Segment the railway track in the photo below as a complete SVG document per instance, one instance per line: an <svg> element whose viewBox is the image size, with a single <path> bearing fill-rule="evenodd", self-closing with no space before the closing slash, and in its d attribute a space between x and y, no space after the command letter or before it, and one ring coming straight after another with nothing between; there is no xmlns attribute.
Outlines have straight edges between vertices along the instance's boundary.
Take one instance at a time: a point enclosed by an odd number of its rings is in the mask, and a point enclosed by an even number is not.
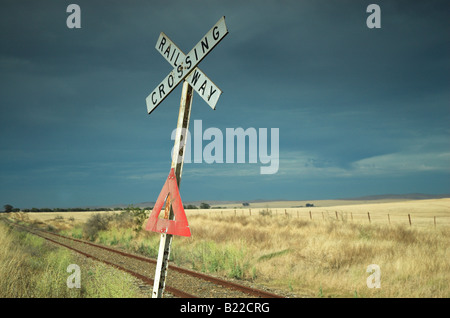
<svg viewBox="0 0 450 318"><path fill-rule="evenodd" d="M104 263L126 272L141 280L146 285L148 285L151 293L153 285L153 277L156 265L156 260L105 246L43 230L17 224L10 220L4 219L10 225L21 229L31 233L53 243L72 250L84 256ZM169 265L169 270L166 282L165 297L196 298L285 298L281 296L267 291L257 289L239 284L201 273L179 267L173 265Z"/></svg>

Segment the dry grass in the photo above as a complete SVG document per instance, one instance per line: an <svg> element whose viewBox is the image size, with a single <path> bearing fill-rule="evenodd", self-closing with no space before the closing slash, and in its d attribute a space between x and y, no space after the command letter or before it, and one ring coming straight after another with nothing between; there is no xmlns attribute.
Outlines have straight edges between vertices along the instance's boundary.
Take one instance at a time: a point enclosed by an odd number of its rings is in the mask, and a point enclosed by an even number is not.
<svg viewBox="0 0 450 318"><path fill-rule="evenodd" d="M104 214L106 215L117 214L121 212L103 211L87 211L85 212L29 212L25 213L30 220L35 221L39 221L48 223L48 221L53 220L58 216L63 217L64 220L69 220L73 218L76 223L83 223L90 218L93 214ZM14 212L10 214L15 214Z"/></svg>
<svg viewBox="0 0 450 318"><path fill-rule="evenodd" d="M450 199L436 199L399 202L386 202L331 206L321 206L319 202L313 201L315 207L302 208L284 207L272 208L268 205L258 208L253 206L243 209L188 210L187 214L192 233L191 238L177 237L173 240L171 260L176 264L223 276L237 278L281 290L298 297L450 297ZM113 227L106 231L100 232L98 238L102 243L118 245L154 257L158 252L159 234L151 232L134 232L130 229ZM67 228L75 235L80 235L80 223L92 213L80 212L69 214L75 221L68 222L68 215L58 221L61 229ZM366 279L371 274L365 271L370 264L379 264L381 272L381 288L367 288ZM47 217L46 221L58 226L54 213L49 218L43 213L27 213L34 222L42 222L41 216ZM408 214L412 215L412 226L409 225ZM265 216L259 213L264 209L268 210ZM366 217L370 211L371 224ZM436 228L433 222L436 215Z"/></svg>
<svg viewBox="0 0 450 318"><path fill-rule="evenodd" d="M443 199L398 201L379 200L375 201L346 201L334 200L312 201L291 201L269 202L256 204L252 204L245 208L241 207L204 210L188 210L187 215L203 215L207 213L211 215L226 216L255 216L259 215L261 211L270 209L272 216L286 216L292 218L298 218L304 220L308 220L312 217L313 220L335 219L347 221L359 222L365 224L369 224L368 211L370 214L370 222L374 224L397 225L409 225L408 213L411 217L411 222L413 226L434 226L434 216L436 220L437 227L450 225L450 198ZM301 204L305 205L305 202L312 202L315 207L292 207Z"/></svg>
<svg viewBox="0 0 450 318"><path fill-rule="evenodd" d="M240 262L245 270L241 277L258 283L292 292L297 296L376 297L450 297L450 262L450 228L433 229L417 228L412 229L405 226L392 226L351 223L327 219L323 221L312 221L274 217L257 217L243 216L213 217L196 216L189 218L193 236L189 238L177 238L174 242L174 251L181 249L189 250L200 242L214 242L225 250L233 248L241 252L242 258ZM381 270L381 289L369 289L366 284L366 279L370 274L366 270L369 264L378 264Z"/></svg>
<svg viewBox="0 0 450 318"><path fill-rule="evenodd" d="M46 243L44 239L15 229L11 229L0 220L0 298L65 298L132 297L146 297L139 290L134 278L127 274L103 264L82 257L67 250ZM67 281L69 274L66 268L71 264L78 264L81 269L81 288L68 288ZM19 218L27 219L19 214Z"/></svg>

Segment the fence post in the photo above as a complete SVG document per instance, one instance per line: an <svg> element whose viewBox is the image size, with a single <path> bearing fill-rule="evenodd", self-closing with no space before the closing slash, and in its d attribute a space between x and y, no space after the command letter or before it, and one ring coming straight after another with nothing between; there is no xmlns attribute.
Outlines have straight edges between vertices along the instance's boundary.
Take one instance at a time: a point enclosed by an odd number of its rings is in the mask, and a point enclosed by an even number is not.
<svg viewBox="0 0 450 318"><path fill-rule="evenodd" d="M390 215L388 213L388 217L389 225L391 225L390 219Z"/></svg>
<svg viewBox="0 0 450 318"><path fill-rule="evenodd" d="M369 223L371 223L370 214L368 211L368 215Z"/></svg>
<svg viewBox="0 0 450 318"><path fill-rule="evenodd" d="M336 219L337 221L338 219L338 215L337 211L335 211Z"/></svg>
<svg viewBox="0 0 450 318"><path fill-rule="evenodd" d="M436 216L434 216L434 226L436 229Z"/></svg>
<svg viewBox="0 0 450 318"><path fill-rule="evenodd" d="M411 218L409 213L408 216L410 227L411 225Z"/></svg>
<svg viewBox="0 0 450 318"><path fill-rule="evenodd" d="M353 215L351 211L351 219L353 222Z"/></svg>
<svg viewBox="0 0 450 318"><path fill-rule="evenodd" d="M309 211L310 217L311 221L312 219L312 215L311 211Z"/></svg>

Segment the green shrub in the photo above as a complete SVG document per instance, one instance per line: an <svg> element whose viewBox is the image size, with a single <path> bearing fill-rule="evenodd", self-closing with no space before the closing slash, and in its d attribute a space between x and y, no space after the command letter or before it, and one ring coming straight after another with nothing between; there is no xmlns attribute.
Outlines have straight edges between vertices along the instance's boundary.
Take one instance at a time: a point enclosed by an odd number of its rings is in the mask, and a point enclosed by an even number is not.
<svg viewBox="0 0 450 318"><path fill-rule="evenodd" d="M272 216L272 211L269 209L267 208L259 211L259 215L264 216Z"/></svg>
<svg viewBox="0 0 450 318"><path fill-rule="evenodd" d="M116 215L115 220L118 227L133 227L134 232L138 232L141 230L144 223L148 219L148 214L145 209L140 209L139 207L135 207L132 205L126 208L122 213Z"/></svg>
<svg viewBox="0 0 450 318"><path fill-rule="evenodd" d="M92 241L96 239L99 231L104 231L108 229L109 228L109 224L112 218L110 215L106 215L97 213L95 213L87 220L83 227L83 233L84 237L89 239Z"/></svg>

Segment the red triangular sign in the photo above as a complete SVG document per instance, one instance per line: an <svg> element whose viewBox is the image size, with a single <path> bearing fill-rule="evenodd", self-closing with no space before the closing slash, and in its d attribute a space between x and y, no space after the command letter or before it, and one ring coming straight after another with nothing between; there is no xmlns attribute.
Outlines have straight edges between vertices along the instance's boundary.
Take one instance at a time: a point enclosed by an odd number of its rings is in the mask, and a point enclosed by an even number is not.
<svg viewBox="0 0 450 318"><path fill-rule="evenodd" d="M174 168L172 168L153 209L150 215L145 230L182 236L191 236L190 230L179 192L176 179L174 172ZM171 204L174 214L175 219L173 220L157 218L159 215L166 199L169 201L165 205Z"/></svg>

